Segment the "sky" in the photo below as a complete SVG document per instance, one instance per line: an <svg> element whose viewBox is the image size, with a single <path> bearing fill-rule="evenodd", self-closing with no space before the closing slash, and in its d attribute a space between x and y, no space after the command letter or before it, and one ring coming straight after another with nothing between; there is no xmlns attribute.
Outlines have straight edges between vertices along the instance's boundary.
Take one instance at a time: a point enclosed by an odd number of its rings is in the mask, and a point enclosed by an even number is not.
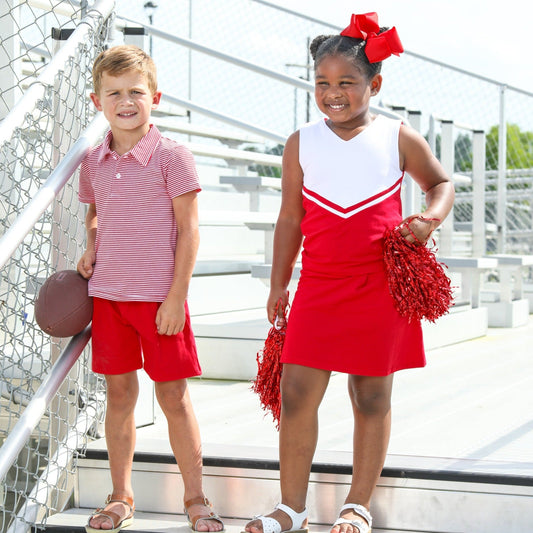
<svg viewBox="0 0 533 533"><path fill-rule="evenodd" d="M352 13L377 12L381 26L395 26L402 41L404 49L528 91L533 92L532 36L530 6L528 0L332 0L269 0L271 2L342 27L348 26Z"/></svg>

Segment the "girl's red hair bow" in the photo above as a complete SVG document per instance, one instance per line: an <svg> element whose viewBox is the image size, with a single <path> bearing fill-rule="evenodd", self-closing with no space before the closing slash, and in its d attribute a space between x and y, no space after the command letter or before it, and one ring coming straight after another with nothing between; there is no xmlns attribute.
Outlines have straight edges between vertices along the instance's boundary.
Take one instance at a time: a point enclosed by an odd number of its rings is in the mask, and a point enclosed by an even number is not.
<svg viewBox="0 0 533 533"><path fill-rule="evenodd" d="M393 27L383 33L378 34L380 27L378 23L378 17L376 11L364 14L352 14L350 25L340 33L341 35L360 39L366 41L365 49L365 53L370 63L380 62L389 57L393 54L398 55L404 51L395 27Z"/></svg>

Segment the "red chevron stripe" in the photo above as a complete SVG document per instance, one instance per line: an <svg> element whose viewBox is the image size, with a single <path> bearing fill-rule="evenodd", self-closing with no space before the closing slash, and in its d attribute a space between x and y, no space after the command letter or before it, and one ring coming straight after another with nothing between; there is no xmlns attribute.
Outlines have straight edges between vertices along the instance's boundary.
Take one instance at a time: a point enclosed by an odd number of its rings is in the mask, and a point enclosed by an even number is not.
<svg viewBox="0 0 533 533"><path fill-rule="evenodd" d="M304 192L309 196L313 198L334 210L345 214L351 211L362 208L366 204L370 203L383 196L387 195L400 184L403 178L403 174L392 186L385 190L377 194L351 206L344 208L309 189L304 186L303 187Z"/></svg>

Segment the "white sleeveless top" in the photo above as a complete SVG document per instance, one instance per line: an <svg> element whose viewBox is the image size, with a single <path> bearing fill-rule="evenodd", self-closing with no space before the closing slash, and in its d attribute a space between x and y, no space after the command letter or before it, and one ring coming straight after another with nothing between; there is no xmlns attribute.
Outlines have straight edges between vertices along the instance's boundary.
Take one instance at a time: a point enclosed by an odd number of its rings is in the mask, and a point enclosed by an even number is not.
<svg viewBox="0 0 533 533"><path fill-rule="evenodd" d="M383 235L386 230L395 226L401 221L401 187L403 173L399 166L399 134L401 122L380 115L353 139L346 141L337 136L323 120L305 126L300 130L299 159L303 172L303 205L305 213L301 223L301 229L304 236L302 259L302 273L324 276L348 276L363 272L370 272L383 269Z"/></svg>
<svg viewBox="0 0 533 533"><path fill-rule="evenodd" d="M389 189L402 178L403 173L399 166L399 153L398 140L401 121L391 119L379 114L366 128L353 138L347 141L340 138L329 128L324 120L306 125L300 129L300 145L299 152L300 164L304 173L304 195L317 203L322 199L329 201L323 207L345 218L371 205L373 201L381 201L385 199L384 192L395 193Z"/></svg>

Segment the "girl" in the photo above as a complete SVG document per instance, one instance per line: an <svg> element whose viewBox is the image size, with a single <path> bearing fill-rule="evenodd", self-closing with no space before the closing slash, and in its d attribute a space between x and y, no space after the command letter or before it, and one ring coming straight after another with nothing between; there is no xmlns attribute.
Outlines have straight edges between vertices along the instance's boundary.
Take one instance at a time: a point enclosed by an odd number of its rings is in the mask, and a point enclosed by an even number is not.
<svg viewBox="0 0 533 533"><path fill-rule="evenodd" d="M301 276L292 306L282 358L284 364L281 384L282 406L280 424L280 477L282 501L270 515L257 517L244 528L249 533L301 532L307 528L306 493L318 432L318 410L332 371L348 373L349 395L354 412L353 473L351 487L331 533L369 533L372 521L368 508L386 457L391 421L390 403L394 371L426 365L420 322L409 321L396 311L387 285L383 257L383 233L401 222L400 186L407 171L425 192L427 210L416 215L402 233L407 240L424 242L450 211L454 200L454 187L422 136L399 121L369 113L370 98L379 93L382 83L381 60L404 51L395 29L379 28L376 13L353 15L350 25L340 35L316 37L310 48L315 68L315 96L318 107L328 118L305 126L288 137L283 156L282 203L275 231L271 288L267 306L269 322L284 325L283 312L288 303L287 287L303 240Z"/></svg>

